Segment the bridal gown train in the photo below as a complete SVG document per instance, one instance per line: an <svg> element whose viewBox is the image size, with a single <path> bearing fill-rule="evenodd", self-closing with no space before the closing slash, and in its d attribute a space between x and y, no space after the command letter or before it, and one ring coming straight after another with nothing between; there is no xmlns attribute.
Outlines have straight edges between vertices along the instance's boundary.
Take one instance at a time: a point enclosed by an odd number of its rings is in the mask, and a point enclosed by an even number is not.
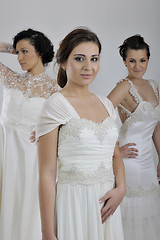
<svg viewBox="0 0 160 240"><path fill-rule="evenodd" d="M153 145L152 136L156 125L160 119L160 104L154 109L150 102L143 101L137 90L132 82L127 79L124 79L130 82L130 89L129 91L137 103L137 107L133 113L129 112L124 106L120 105L122 112L126 114L128 118L125 121L122 125L120 130L119 141L120 147L128 143L136 143L136 147L138 150L138 156L135 158L124 158L125 171L126 175L126 180L127 188L126 195L121 205L122 219L124 230L124 236L125 240L160 240L160 188L157 177L157 173L153 151ZM148 80L157 98L157 101L159 101L156 82L152 80Z"/></svg>
<svg viewBox="0 0 160 240"><path fill-rule="evenodd" d="M114 179L112 163L112 158L114 149L118 136L118 131L115 118L116 118L115 112L112 103L106 97L98 97L107 110L110 116L105 118L103 122L97 123L90 120L80 118L78 114L72 106L60 92L57 92L50 97L45 103L42 112L38 129L38 135L40 136L45 134L60 126L58 141L58 155L59 169L57 186L56 205L56 212L57 238L60 240L123 240L123 235L121 219L120 208L118 207L114 214L108 218L108 220L102 225L100 212L103 205L99 203L99 199L106 194L105 193L114 188Z"/></svg>
<svg viewBox="0 0 160 240"><path fill-rule="evenodd" d="M0 120L0 240L41 240L41 228L38 195L38 177L37 154L36 144L29 141L32 131L36 129L37 120L43 104L48 96L55 91L56 87L54 82L50 79L46 73L41 74L33 77L29 72L21 75L14 72L2 64L0 64L0 83L3 85L4 89L2 110ZM40 85L41 87L41 92L36 93L36 92Z"/></svg>

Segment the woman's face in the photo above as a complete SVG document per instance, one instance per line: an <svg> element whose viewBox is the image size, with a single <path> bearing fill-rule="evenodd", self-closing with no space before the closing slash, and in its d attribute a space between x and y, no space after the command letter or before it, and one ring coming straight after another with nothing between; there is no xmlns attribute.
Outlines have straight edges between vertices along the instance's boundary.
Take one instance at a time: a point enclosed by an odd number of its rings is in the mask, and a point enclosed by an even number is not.
<svg viewBox="0 0 160 240"><path fill-rule="evenodd" d="M66 71L68 83L70 83L81 86L87 86L93 81L96 76L99 69L99 49L97 45L93 42L85 42L81 43L73 49L68 58L66 62L60 66Z"/></svg>
<svg viewBox="0 0 160 240"><path fill-rule="evenodd" d="M30 40L21 40L17 43L16 48L16 52L18 56L18 60L20 65L21 65L22 70L26 70L32 73L35 69L39 68L40 64L42 64L41 58L36 51L34 47L29 41Z"/></svg>
<svg viewBox="0 0 160 240"><path fill-rule="evenodd" d="M130 79L141 79L145 73L147 69L148 61L147 53L145 49L134 50L130 49L127 52L127 57L125 61L124 62L127 67Z"/></svg>

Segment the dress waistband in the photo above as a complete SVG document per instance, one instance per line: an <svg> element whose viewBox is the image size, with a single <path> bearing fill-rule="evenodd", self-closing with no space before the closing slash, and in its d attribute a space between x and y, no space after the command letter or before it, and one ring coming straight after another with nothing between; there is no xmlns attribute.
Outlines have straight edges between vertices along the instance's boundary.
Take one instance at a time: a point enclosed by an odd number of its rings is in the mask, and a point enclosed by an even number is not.
<svg viewBox="0 0 160 240"><path fill-rule="evenodd" d="M74 166L69 169L65 170L61 170L61 165L59 168L58 183L76 185L78 184L91 185L99 183L112 182L114 183L114 178L113 169L111 168L107 168L102 164L100 164L96 170L80 170L78 167Z"/></svg>

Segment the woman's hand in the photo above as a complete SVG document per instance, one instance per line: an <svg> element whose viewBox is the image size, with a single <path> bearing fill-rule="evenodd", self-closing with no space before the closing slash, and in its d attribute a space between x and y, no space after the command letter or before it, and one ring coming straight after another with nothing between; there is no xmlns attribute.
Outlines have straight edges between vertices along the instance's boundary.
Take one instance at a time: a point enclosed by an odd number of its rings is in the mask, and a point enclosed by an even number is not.
<svg viewBox="0 0 160 240"><path fill-rule="evenodd" d="M36 131L34 131L31 133L31 137L29 139L31 143L34 143L36 140Z"/></svg>
<svg viewBox="0 0 160 240"><path fill-rule="evenodd" d="M113 214L121 202L125 194L125 190L119 187L116 188L111 190L104 195L99 201L100 203L104 203L104 204L101 210L101 215L102 223L104 223L109 216Z"/></svg>
<svg viewBox="0 0 160 240"><path fill-rule="evenodd" d="M129 143L121 147L119 147L122 159L123 158L136 158L138 155L138 149L137 149L133 147L130 146L134 146L137 144L133 143Z"/></svg>

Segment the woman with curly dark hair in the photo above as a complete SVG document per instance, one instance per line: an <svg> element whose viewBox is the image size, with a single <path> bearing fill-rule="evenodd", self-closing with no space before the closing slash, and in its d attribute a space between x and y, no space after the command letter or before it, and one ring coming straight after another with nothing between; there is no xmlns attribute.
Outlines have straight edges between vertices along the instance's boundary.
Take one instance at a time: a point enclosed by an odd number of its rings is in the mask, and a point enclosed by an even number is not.
<svg viewBox="0 0 160 240"><path fill-rule="evenodd" d="M0 82L4 88L4 92L2 110L0 120L0 195L0 240L37 240L41 239L40 220L38 198L38 185L37 162L37 148L31 136L36 130L36 125L39 113L45 100L57 90L57 84L46 74L44 66L51 62L54 56L53 46L51 42L43 33L32 29L28 29L20 32L13 38L13 46L5 43L0 43L0 52L7 53L12 53L18 55L18 61L22 69L26 71L24 74L20 74L13 71L6 66L0 63Z"/></svg>

